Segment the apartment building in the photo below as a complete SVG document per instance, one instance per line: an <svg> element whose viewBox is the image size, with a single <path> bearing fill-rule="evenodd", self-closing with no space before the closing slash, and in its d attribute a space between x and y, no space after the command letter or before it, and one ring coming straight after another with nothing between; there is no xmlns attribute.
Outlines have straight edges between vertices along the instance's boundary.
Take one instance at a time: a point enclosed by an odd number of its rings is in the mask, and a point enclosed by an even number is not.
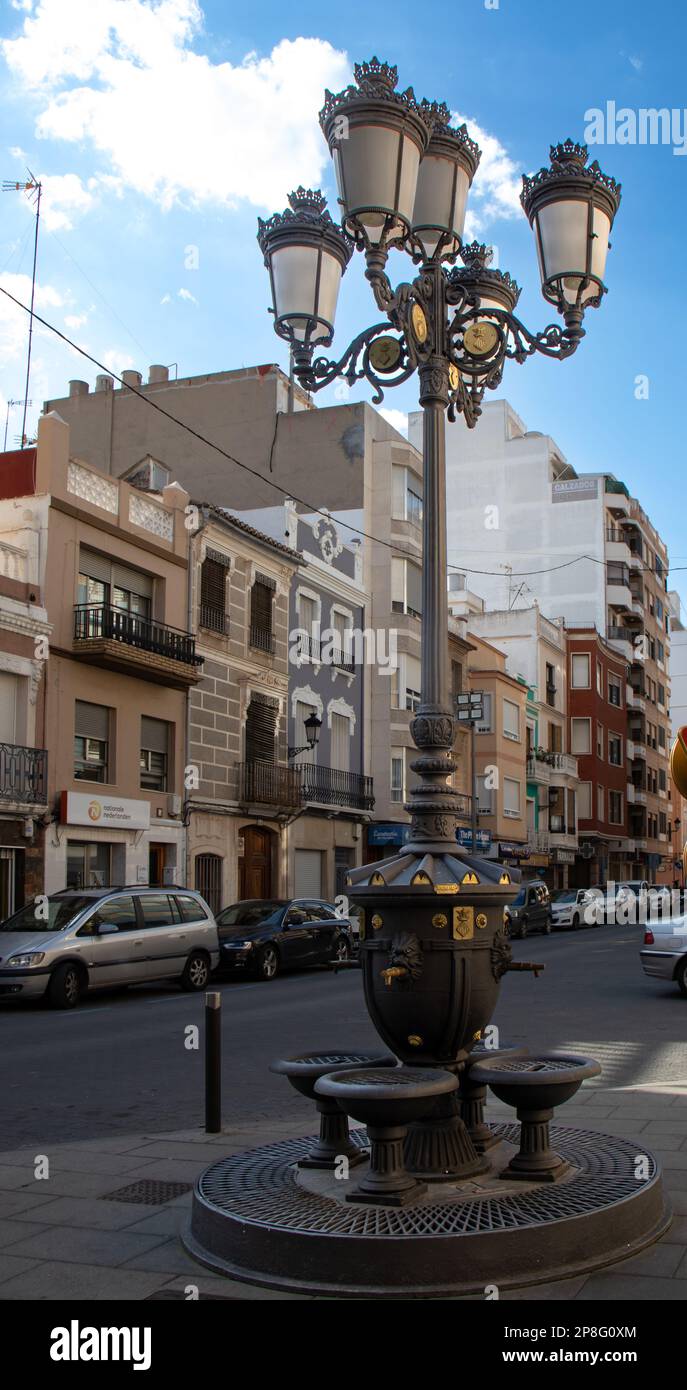
<svg viewBox="0 0 687 1390"><path fill-rule="evenodd" d="M566 639L562 622L554 623L545 618L536 603L531 606L477 613L471 619L470 632L487 640L506 655L508 672L523 682L529 691L526 709L527 802L529 846L537 868L546 870L546 878L553 889L566 888L578 846L577 831L578 768L576 759L570 752L566 719Z"/></svg>
<svg viewBox="0 0 687 1390"><path fill-rule="evenodd" d="M368 598L366 624L385 654L393 641L398 655L397 676L379 672L380 662L365 662L359 681L363 694L363 763L359 773L373 780L375 804L360 850L364 860L381 848L402 843L410 825L403 804L408 761L413 751L408 725L420 698L422 461L419 453L378 412L364 402L316 409L297 387L290 400L290 383L277 366L267 366L171 381L161 368L151 368L145 385L138 373L126 373L127 386L114 390L111 378L98 378L94 392L84 383L72 383L69 396L45 403L70 422L76 452L116 476L125 475L133 460L148 455L163 462L176 480L215 507L227 509L262 526L259 516L292 497L303 516L324 507L347 545L360 542L360 583ZM145 404L148 397L222 447L222 454L190 437L182 428ZM294 824L293 844L304 828ZM247 468L230 463L227 453Z"/></svg>
<svg viewBox="0 0 687 1390"><path fill-rule="evenodd" d="M45 746L43 680L51 628L43 601L42 566L46 560L39 543L46 505L45 499L34 497L36 449L0 454L0 921L43 891L43 822L48 810L48 754Z"/></svg>
<svg viewBox="0 0 687 1390"><path fill-rule="evenodd" d="M641 876L653 881L665 856L670 811L667 779L670 630L667 589L668 555L664 544L638 500L631 497L625 484L608 472L577 474L551 436L527 429L506 399L487 403L477 429L469 432L461 419L446 427L449 557L470 579L471 565L486 609L511 609L521 594L538 603L543 615L553 622L562 617L568 626L592 626L626 661L632 693L628 701L628 781L639 779L648 803L634 806L628 833L637 841L635 864ZM415 414L410 417L410 439L419 439L420 420Z"/></svg>
<svg viewBox="0 0 687 1390"><path fill-rule="evenodd" d="M291 890L287 859L288 825L301 813L302 790L298 774L288 762L288 699L289 607L292 582L300 561L296 551L210 503L192 506L191 581L190 612L199 655L203 660L202 677L190 695L185 813L188 828L186 881L198 888L215 911L239 898L287 895Z"/></svg>
<svg viewBox="0 0 687 1390"><path fill-rule="evenodd" d="M532 853L529 841L527 799L527 733L526 714L528 694L527 684L508 672L506 654L471 629L468 635L471 649L467 655L468 689L482 692L483 718L476 726L475 748L476 752L479 832L487 832L479 852L524 869Z"/></svg>
<svg viewBox="0 0 687 1390"><path fill-rule="evenodd" d="M40 601L44 608L50 633L42 686L42 743L50 750L44 847L44 890L110 883L169 883L183 875L183 806L186 705L189 690L200 680L200 662L188 624L188 531L185 524L188 494L174 484L153 495L103 474L70 454L69 427L55 414L41 417L31 476L17 480L14 503L40 559Z"/></svg>
<svg viewBox="0 0 687 1390"><path fill-rule="evenodd" d="M646 806L647 795L641 770L632 773L633 760L627 748L629 703L634 697L627 678L627 662L594 628L567 628L567 670L569 745L577 757L580 778L577 797L580 846L570 886L584 887L643 876L636 856L642 849L629 829L635 808Z"/></svg>

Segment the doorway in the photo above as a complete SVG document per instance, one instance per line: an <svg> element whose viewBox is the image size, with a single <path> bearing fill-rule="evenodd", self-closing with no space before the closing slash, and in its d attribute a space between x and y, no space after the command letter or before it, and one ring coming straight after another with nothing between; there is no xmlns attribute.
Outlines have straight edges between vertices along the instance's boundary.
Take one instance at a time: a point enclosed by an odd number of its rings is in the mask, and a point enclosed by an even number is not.
<svg viewBox="0 0 687 1390"><path fill-rule="evenodd" d="M244 853L240 860L239 883L240 899L261 898L270 898L273 892L272 879L272 849L275 833L263 827L247 826L241 832L244 843Z"/></svg>
<svg viewBox="0 0 687 1390"><path fill-rule="evenodd" d="M0 921L3 921L12 914L19 905L16 890L17 866L16 862L17 852L10 848L0 847Z"/></svg>
<svg viewBox="0 0 687 1390"><path fill-rule="evenodd" d="M149 845L149 857L148 880L149 885L157 887L163 886L165 881L164 873L165 869L166 853L167 845L160 843L155 843L151 842Z"/></svg>

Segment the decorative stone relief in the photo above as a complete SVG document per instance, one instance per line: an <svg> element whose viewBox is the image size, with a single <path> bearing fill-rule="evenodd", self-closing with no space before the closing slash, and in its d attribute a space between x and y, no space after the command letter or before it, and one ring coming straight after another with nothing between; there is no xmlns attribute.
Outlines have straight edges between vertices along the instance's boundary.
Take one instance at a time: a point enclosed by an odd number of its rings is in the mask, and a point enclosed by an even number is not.
<svg viewBox="0 0 687 1390"><path fill-rule="evenodd" d="M136 494L132 494L129 501L129 521L134 524L168 541L173 541L174 535L174 525L172 513L152 502L147 498Z"/></svg>

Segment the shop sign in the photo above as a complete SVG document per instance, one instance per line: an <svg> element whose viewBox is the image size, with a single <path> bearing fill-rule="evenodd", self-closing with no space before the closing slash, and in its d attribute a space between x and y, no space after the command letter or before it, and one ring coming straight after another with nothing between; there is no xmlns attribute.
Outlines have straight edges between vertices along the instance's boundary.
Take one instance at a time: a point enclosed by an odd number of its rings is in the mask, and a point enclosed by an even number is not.
<svg viewBox="0 0 687 1390"><path fill-rule="evenodd" d="M122 798L104 792L90 793L78 793L64 790L61 795L61 823L69 825L82 825L97 828L113 828L129 830L144 830L150 827L150 803L147 801Z"/></svg>

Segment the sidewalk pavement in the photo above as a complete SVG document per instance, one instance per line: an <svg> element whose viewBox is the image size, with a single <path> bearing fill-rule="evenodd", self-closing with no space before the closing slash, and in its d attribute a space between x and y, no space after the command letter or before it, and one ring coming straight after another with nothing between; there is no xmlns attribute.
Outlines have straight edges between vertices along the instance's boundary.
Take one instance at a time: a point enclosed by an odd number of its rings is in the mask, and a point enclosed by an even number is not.
<svg viewBox="0 0 687 1390"><path fill-rule="evenodd" d="M67 1299L140 1301L149 1299L296 1300L305 1296L274 1292L215 1276L187 1257L178 1235L189 1216L190 1192L166 1191L167 1200L158 1205L151 1190L119 1196L120 1190L140 1181L192 1185L200 1170L222 1156L311 1130L313 1115L304 1101L302 1113L282 1122L267 1120L217 1136L206 1136L201 1129L158 1135L130 1135L54 1147L47 1155L50 1176L41 1178L41 1156L38 1148L0 1153L0 1299L22 1301ZM653 1151L662 1164L665 1188L674 1213L672 1226L661 1241L641 1254L590 1275L503 1293L502 1300L687 1300L687 1085L620 1088L587 1087L560 1112L560 1123L634 1137ZM491 1119L512 1118L512 1112L492 1099L487 1115Z"/></svg>

